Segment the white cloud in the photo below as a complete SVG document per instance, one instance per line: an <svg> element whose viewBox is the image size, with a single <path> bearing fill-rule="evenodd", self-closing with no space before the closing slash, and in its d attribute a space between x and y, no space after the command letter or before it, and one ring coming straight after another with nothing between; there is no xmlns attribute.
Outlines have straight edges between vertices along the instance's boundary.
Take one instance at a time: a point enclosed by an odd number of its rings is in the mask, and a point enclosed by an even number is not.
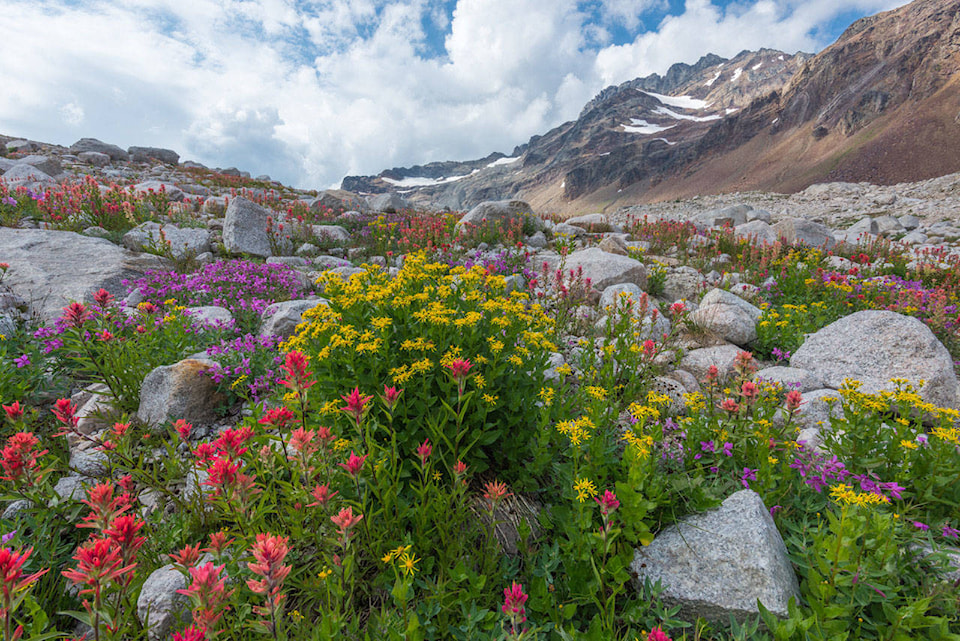
<svg viewBox="0 0 960 641"><path fill-rule="evenodd" d="M705 0L687 0L685 12L652 25L643 22L664 0L550 0L459 0L450 14L443 0L129 0L119 3L108 0L0 0L4 24L0 47L0 132L68 145L81 136L94 136L120 145L163 145L209 165L234 166L305 187L330 187L347 174L371 174L391 166L481 157L493 151L510 152L514 146L576 115L586 101L607 84L617 83L713 52L729 57L744 48L817 49L818 27L851 8L868 13L904 3L896 0L744 0L723 10ZM631 29L655 27L624 45L608 45L613 27ZM592 20L587 4L597 9L600 21Z"/></svg>

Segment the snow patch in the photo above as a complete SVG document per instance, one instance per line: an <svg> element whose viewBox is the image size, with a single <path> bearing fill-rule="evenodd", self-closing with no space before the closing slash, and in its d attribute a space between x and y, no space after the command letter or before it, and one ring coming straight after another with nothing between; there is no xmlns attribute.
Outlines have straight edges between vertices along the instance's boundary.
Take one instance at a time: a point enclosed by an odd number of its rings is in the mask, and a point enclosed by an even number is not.
<svg viewBox="0 0 960 641"><path fill-rule="evenodd" d="M725 115L728 115L736 112L739 110L736 108L727 108L725 111Z"/></svg>
<svg viewBox="0 0 960 641"><path fill-rule="evenodd" d="M657 99L664 104L685 109L700 110L707 107L712 103L689 96L671 96L663 95L651 92L642 92Z"/></svg>
<svg viewBox="0 0 960 641"><path fill-rule="evenodd" d="M666 139L667 138L660 138L656 138L652 140L656 141L660 141L664 142L668 145L672 146L678 143L672 142Z"/></svg>
<svg viewBox="0 0 960 641"><path fill-rule="evenodd" d="M565 179L561 184L560 188L563 189L565 188Z"/></svg>
<svg viewBox="0 0 960 641"><path fill-rule="evenodd" d="M722 72L722 70L718 70L715 76L709 80L705 82L705 85L709 87L713 85L717 79L721 76Z"/></svg>
<svg viewBox="0 0 960 641"><path fill-rule="evenodd" d="M675 119L692 121L697 122L706 122L720 119L721 115L713 115L701 117L677 113L664 107L659 107L653 112L655 113L671 117Z"/></svg>
<svg viewBox="0 0 960 641"><path fill-rule="evenodd" d="M522 158L518 156L519 157L507 157L501 158L497 160L486 165L486 167L493 167L506 165L514 163L520 160Z"/></svg>
<svg viewBox="0 0 960 641"><path fill-rule="evenodd" d="M461 180L479 172L479 169L475 169L470 174L458 176L444 177L436 179L421 177L409 177L398 180L384 177L383 180L397 187L417 187L432 186L455 182Z"/></svg>
<svg viewBox="0 0 960 641"><path fill-rule="evenodd" d="M755 70L754 71L762 67L763 63L762 61L751 67L751 70Z"/></svg>
<svg viewBox="0 0 960 641"><path fill-rule="evenodd" d="M730 78L730 82L735 82L739 79L742 74L743 70L742 66L741 68L736 69L731 79Z"/></svg>
<svg viewBox="0 0 960 641"><path fill-rule="evenodd" d="M781 55L776 58L780 61L784 61L784 57L785 56Z"/></svg>
<svg viewBox="0 0 960 641"><path fill-rule="evenodd" d="M642 119L631 118L631 125L621 125L626 133L631 133L642 134L646 135L658 133L674 127L675 125L666 126L650 123ZM664 109L663 106L657 109Z"/></svg>

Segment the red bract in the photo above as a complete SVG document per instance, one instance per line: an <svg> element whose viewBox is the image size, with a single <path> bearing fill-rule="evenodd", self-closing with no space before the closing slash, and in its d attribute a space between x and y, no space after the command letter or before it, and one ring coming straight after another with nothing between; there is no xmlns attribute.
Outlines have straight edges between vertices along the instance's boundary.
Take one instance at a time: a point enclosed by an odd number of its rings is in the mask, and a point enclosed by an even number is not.
<svg viewBox="0 0 960 641"><path fill-rule="evenodd" d="M755 400L759 393L759 389L756 384L750 381L745 381L742 385L740 394L746 402L749 403Z"/></svg>
<svg viewBox="0 0 960 641"><path fill-rule="evenodd" d="M114 300L114 296L109 292L101 287L93 296L94 301L102 308L106 307L108 305Z"/></svg>
<svg viewBox="0 0 960 641"><path fill-rule="evenodd" d="M112 521L130 509L130 497L127 493L114 497L114 486L108 482L99 482L88 491L88 498L80 501L90 507L91 511L77 527L98 529L102 532L108 528Z"/></svg>
<svg viewBox="0 0 960 641"><path fill-rule="evenodd" d="M251 427L244 427L227 429L220 433L219 437L213 442L213 446L226 453L232 458L237 458L246 452L248 448L241 446L254 435Z"/></svg>
<svg viewBox="0 0 960 641"><path fill-rule="evenodd" d="M206 628L195 625L191 625L181 633L174 633L173 637L173 641L206 641Z"/></svg>
<svg viewBox="0 0 960 641"><path fill-rule="evenodd" d="M399 390L395 387L389 387L384 384L384 391L381 397L381 399L389 412L392 412L404 390Z"/></svg>
<svg viewBox="0 0 960 641"><path fill-rule="evenodd" d="M429 439L427 439L415 450L421 460L421 464L425 465L426 461L432 453L433 449L429 442Z"/></svg>
<svg viewBox="0 0 960 641"><path fill-rule="evenodd" d="M234 538L228 538L227 532L221 530L210 534L210 546L201 550L203 551L212 553L218 557L222 555L228 546L234 542Z"/></svg>
<svg viewBox="0 0 960 641"><path fill-rule="evenodd" d="M105 530L104 534L119 546L125 564L129 564L135 561L137 553L147 538L139 535L139 531L146 525L144 521L133 515L123 515L114 519L109 528Z"/></svg>
<svg viewBox="0 0 960 641"><path fill-rule="evenodd" d="M60 422L64 424L64 429L57 433L56 436L67 434L75 431L79 420L75 415L77 407L68 399L62 398L56 401L52 411Z"/></svg>
<svg viewBox="0 0 960 641"><path fill-rule="evenodd" d="M199 560L200 554L200 543L193 545L187 545L177 552L169 555L174 562L188 569L194 567Z"/></svg>
<svg viewBox="0 0 960 641"><path fill-rule="evenodd" d="M295 416L291 410L285 406L268 410L258 423L274 427L279 430L283 430L290 421L294 420Z"/></svg>
<svg viewBox="0 0 960 641"><path fill-rule="evenodd" d="M176 592L185 595L190 598L194 606L192 613L194 624L208 630L214 627L225 611L230 610L226 603L233 591L226 591L226 582L227 576L222 573L226 565L215 566L209 562L199 567L190 567L188 571L191 578L191 585L186 589L181 589Z"/></svg>
<svg viewBox="0 0 960 641"><path fill-rule="evenodd" d="M22 418L24 412L20 405L19 401L16 401L9 406L4 405L2 406L7 416L10 421L14 422Z"/></svg>
<svg viewBox="0 0 960 641"><path fill-rule="evenodd" d="M174 422L173 426L180 439L184 441L188 441L191 435L193 428L192 424L189 423L182 419L179 419Z"/></svg>
<svg viewBox="0 0 960 641"><path fill-rule="evenodd" d="M365 455L362 457L357 456L352 450L350 456L346 463L340 463L339 466L346 470L352 477L357 477L369 455Z"/></svg>
<svg viewBox="0 0 960 641"><path fill-rule="evenodd" d="M339 410L352 417L357 425L359 426L364 416L368 410L366 406L374 396L365 396L360 393L357 386L350 394L340 397L345 401L346 405Z"/></svg>
<svg viewBox="0 0 960 641"><path fill-rule="evenodd" d="M340 528L341 533L345 538L348 534L348 531L363 519L363 514L354 515L352 512L352 507L348 506L340 511L337 515L331 517L331 521Z"/></svg>
<svg viewBox="0 0 960 641"><path fill-rule="evenodd" d="M298 351L292 351L287 353L284 364L281 366L285 371L287 375L287 379L279 381L284 385L298 392L306 391L317 382L310 380L313 373L307 370L308 362L304 354Z"/></svg>
<svg viewBox="0 0 960 641"><path fill-rule="evenodd" d="M6 445L0 453L0 463L5 474L0 479L10 481L17 485L32 485L42 477L36 461L49 450L35 451L39 441L31 432L18 432L9 438Z"/></svg>
<svg viewBox="0 0 960 641"><path fill-rule="evenodd" d="M331 493L328 485L324 484L325 485L318 485L311 491L311 495L315 500L314 502L307 504L306 507L325 506L329 501L331 499L338 494L337 490Z"/></svg>
<svg viewBox="0 0 960 641"><path fill-rule="evenodd" d="M469 372L473 365L468 359L456 359L447 364L446 366L452 376L458 383L465 379L469 376Z"/></svg>
<svg viewBox="0 0 960 641"><path fill-rule="evenodd" d="M518 629L526 620L524 603L528 600L528 595L524 593L522 584L512 583L511 588L504 588L504 602L501 608L503 613L508 617L510 625L510 634L508 638L518 638L522 635L524 631Z"/></svg>
<svg viewBox="0 0 960 641"><path fill-rule="evenodd" d="M485 491L483 497L489 501L490 505L489 509L493 511L500 502L512 494L508 489L506 484L495 479L484 484Z"/></svg>
<svg viewBox="0 0 960 641"><path fill-rule="evenodd" d="M740 407L738 403L732 398L725 398L720 404L720 408L724 410L732 413L736 413Z"/></svg>
<svg viewBox="0 0 960 641"><path fill-rule="evenodd" d="M266 599L264 606L253 607L256 613L269 618L260 624L269 632L275 631L278 614L286 595L281 592L283 582L290 572L291 566L282 564L289 550L288 538L265 534L258 534L252 550L255 561L248 563L248 568L263 579L249 579L246 584L255 593L263 595Z"/></svg>
<svg viewBox="0 0 960 641"><path fill-rule="evenodd" d="M606 490L602 497L594 497L594 499L601 507L601 511L603 515L607 515L617 509L621 505L615 494L609 490Z"/></svg>
<svg viewBox="0 0 960 641"><path fill-rule="evenodd" d="M14 608L14 602L18 600L23 591L27 590L42 576L50 570L44 569L29 575L24 575L22 567L32 554L33 548L28 548L23 551L10 548L0 548L0 577L2 593L2 603L0 603L0 617L4 618L5 628L8 633Z"/></svg>
<svg viewBox="0 0 960 641"><path fill-rule="evenodd" d="M82 303L74 302L63 308L62 320L68 327L79 328L92 318L92 313Z"/></svg>
<svg viewBox="0 0 960 641"><path fill-rule="evenodd" d="M649 633L646 641L672 641L670 637L658 626L655 626Z"/></svg>
<svg viewBox="0 0 960 641"><path fill-rule="evenodd" d="M79 548L73 558L78 562L78 568L61 571L64 576L78 585L87 586L80 590L79 594L94 594L94 609L99 609L100 599L104 588L135 569L136 564L124 565L121 550L115 542L106 538L91 538Z"/></svg>

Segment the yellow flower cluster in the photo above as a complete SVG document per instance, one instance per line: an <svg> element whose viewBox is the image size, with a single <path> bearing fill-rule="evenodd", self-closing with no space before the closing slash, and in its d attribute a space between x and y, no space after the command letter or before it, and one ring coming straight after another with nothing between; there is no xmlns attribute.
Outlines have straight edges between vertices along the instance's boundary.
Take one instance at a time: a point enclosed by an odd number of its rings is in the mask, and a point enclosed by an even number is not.
<svg viewBox="0 0 960 641"><path fill-rule="evenodd" d="M596 496L598 492L594 483L590 480L586 478L581 478L576 481L573 487L577 494L577 498L581 504L582 503Z"/></svg>
<svg viewBox="0 0 960 641"><path fill-rule="evenodd" d="M549 407L552 403L555 395L555 388L549 387L544 387L539 391L538 396L541 400L545 406Z"/></svg>
<svg viewBox="0 0 960 641"><path fill-rule="evenodd" d="M856 505L864 507L887 504L890 501L885 496L868 492L861 492L854 490L851 486L844 484L839 484L831 487L830 495L838 504L845 505Z"/></svg>
<svg viewBox="0 0 960 641"><path fill-rule="evenodd" d="M602 401L607 399L607 392L604 388L597 386L587 386L585 389L587 393L591 398L595 400Z"/></svg>
<svg viewBox="0 0 960 641"><path fill-rule="evenodd" d="M631 430L626 430L621 439L627 443L627 450L638 460L644 460L648 458L655 442L651 435L638 436Z"/></svg>
<svg viewBox="0 0 960 641"><path fill-rule="evenodd" d="M561 421L555 426L558 432L568 437L572 445L579 448L582 444L591 438L596 427L592 421L586 416L582 416L576 419Z"/></svg>

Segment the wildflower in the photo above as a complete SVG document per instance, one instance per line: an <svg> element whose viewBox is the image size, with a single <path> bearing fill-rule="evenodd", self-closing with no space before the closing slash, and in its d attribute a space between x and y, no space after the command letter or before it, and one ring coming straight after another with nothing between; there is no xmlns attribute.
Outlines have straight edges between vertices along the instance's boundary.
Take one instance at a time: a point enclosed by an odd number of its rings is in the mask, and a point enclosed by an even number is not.
<svg viewBox="0 0 960 641"><path fill-rule="evenodd" d="M52 411L60 422L64 424L64 430L54 435L59 436L75 430L80 419L75 415L77 407L68 399L61 398L56 401Z"/></svg>
<svg viewBox="0 0 960 641"><path fill-rule="evenodd" d="M596 497L597 491L595 484L589 479L584 478L582 479L577 479L573 487L577 494L577 498L581 504L589 498Z"/></svg>
<svg viewBox="0 0 960 641"><path fill-rule="evenodd" d="M294 350L287 353L284 364L281 366L287 374L286 379L279 381L284 385L297 392L302 392L314 385L316 381L311 381L312 373L307 370L308 363L306 358L302 352Z"/></svg>
<svg viewBox="0 0 960 641"><path fill-rule="evenodd" d="M394 386L389 387L384 383L384 390L381 399L385 406L388 412L392 412L399 400L403 392L402 388L399 390Z"/></svg>
<svg viewBox="0 0 960 641"><path fill-rule="evenodd" d="M734 357L734 369L740 377L745 377L751 375L756 372L756 365L753 359L752 353L747 351L741 351Z"/></svg>
<svg viewBox="0 0 960 641"><path fill-rule="evenodd" d="M643 342L642 347L643 352L645 357L649 358L653 357L655 353L655 345L654 340L648 339Z"/></svg>
<svg viewBox="0 0 960 641"><path fill-rule="evenodd" d="M192 615L194 624L206 630L213 628L222 616L230 608L226 604L234 590L226 590L227 576L223 574L225 565L215 566L212 562L208 562L202 566L189 568L188 572L191 578L191 584L185 589L180 589L176 592L190 598L193 603Z"/></svg>
<svg viewBox="0 0 960 641"><path fill-rule="evenodd" d="M137 517L127 514L114 518L109 528L104 531L104 535L116 543L120 549L124 564L130 564L134 562L138 551L146 541L146 537L139 536L140 530L147 524Z"/></svg>
<svg viewBox="0 0 960 641"><path fill-rule="evenodd" d="M719 407L724 410L731 413L735 413L739 411L740 406L734 399L730 398L726 398L720 403Z"/></svg>
<svg viewBox="0 0 960 641"><path fill-rule="evenodd" d="M326 580L332 573L332 570L325 566L318 574L317 577L322 581Z"/></svg>
<svg viewBox="0 0 960 641"><path fill-rule="evenodd" d="M462 396L466 379L470 376L469 372L473 365L468 359L460 359L458 358L444 365L449 370L449 374L458 386L458 394Z"/></svg>
<svg viewBox="0 0 960 641"><path fill-rule="evenodd" d="M528 595L524 593L522 584L512 583L511 588L504 588L504 603L501 608L503 613L508 617L511 628L511 635L515 638L520 636L523 632L516 629L526 621L525 610L524 605L528 598Z"/></svg>
<svg viewBox="0 0 960 641"><path fill-rule="evenodd" d="M22 418L24 413L19 401L16 401L9 406L3 404L2 407L6 414L8 419L12 422L15 422L21 418Z"/></svg>
<svg viewBox="0 0 960 641"><path fill-rule="evenodd" d="M28 354L24 354L19 357L14 359L13 360L14 364L16 365L18 369L31 365L30 359Z"/></svg>
<svg viewBox="0 0 960 641"><path fill-rule="evenodd" d="M680 314L687 310L683 301L677 301L669 306L669 310L671 314L675 316Z"/></svg>
<svg viewBox="0 0 960 641"><path fill-rule="evenodd" d="M453 473L458 479L466 474L468 466L460 460L457 460L453 467ZM466 482L464 479L464 483Z"/></svg>
<svg viewBox="0 0 960 641"><path fill-rule="evenodd" d="M295 418L293 412L285 406L281 406L267 411L263 417L259 420L259 424L267 425L275 428L281 431L286 427L287 423Z"/></svg>
<svg viewBox="0 0 960 641"><path fill-rule="evenodd" d="M225 551L227 547L235 541L234 537L228 540L228 532L221 530L210 534L209 539L210 542L209 547L201 549L204 552L210 552L219 558Z"/></svg>
<svg viewBox="0 0 960 641"><path fill-rule="evenodd" d="M352 511L352 507L348 506L340 511L337 515L331 517L331 521L340 529L341 534L346 540L350 534L349 531L364 518L362 514L354 515Z"/></svg>
<svg viewBox="0 0 960 641"><path fill-rule="evenodd" d="M221 432L217 439L213 442L213 446L219 450L227 454L231 458L237 458L243 455L248 449L242 445L253 436L253 432L252 428L246 426L238 428L229 428Z"/></svg>
<svg viewBox="0 0 960 641"><path fill-rule="evenodd" d="M62 575L76 584L85 586L78 594L90 594L94 596L93 610L99 610L103 590L111 583L135 570L136 564L124 565L120 548L115 542L107 538L91 538L78 548L73 558L78 562L78 567L62 571ZM90 604L85 601L85 606L90 609Z"/></svg>
<svg viewBox="0 0 960 641"><path fill-rule="evenodd" d="M0 577L2 593L2 603L0 603L0 617L5 625L5 630L9 632L13 613L23 594L27 590L42 576L48 572L49 568L41 570L30 575L25 576L22 568L33 552L33 547L22 551L11 548L3 547L0 551ZM22 626L18 626L11 637L16 640L23 632Z"/></svg>
<svg viewBox="0 0 960 641"><path fill-rule="evenodd" d="M605 516L614 511L621 505L615 494L609 490L605 490L604 494L600 497L594 497L594 501L598 503L601 507L601 514Z"/></svg>
<svg viewBox="0 0 960 641"><path fill-rule="evenodd" d="M710 365L706 374L705 381L707 384L711 384L717 380L719 376L719 371L716 365Z"/></svg>
<svg viewBox="0 0 960 641"><path fill-rule="evenodd" d="M13 482L15 484L32 485L42 478L42 474L38 469L37 459L47 453L49 450L36 451L39 440L32 432L18 432L9 438L5 447L0 452L0 461L4 474L0 479Z"/></svg>
<svg viewBox="0 0 960 641"><path fill-rule="evenodd" d="M288 538L267 534L259 533L251 551L255 560L247 563L248 568L262 579L247 579L247 585L251 591L266 597L266 606L255 607L254 611L262 616L269 615L270 620L261 623L269 631L273 631L277 614L286 596L282 591L283 582L292 569L290 565L282 565L289 551Z"/></svg>
<svg viewBox="0 0 960 641"><path fill-rule="evenodd" d="M306 507L325 506L329 501L331 499L338 494L337 490L331 493L328 485L324 484L325 485L318 485L311 491L311 495L315 500L314 502L307 504Z"/></svg>
<svg viewBox="0 0 960 641"><path fill-rule="evenodd" d="M346 463L340 463L339 466L343 468L352 477L357 477L369 455L365 455L362 457L357 456L354 451L352 451Z"/></svg>
<svg viewBox="0 0 960 641"><path fill-rule="evenodd" d="M63 308L63 314L62 319L67 326L75 328L79 328L92 318L92 314L82 303L74 302Z"/></svg>
<svg viewBox="0 0 960 641"><path fill-rule="evenodd" d="M109 482L100 482L88 490L88 498L80 501L91 508L91 513L84 518L82 523L76 526L82 528L92 528L102 531L106 530L114 519L122 515L131 508L129 494L114 496L114 485Z"/></svg>
<svg viewBox="0 0 960 641"><path fill-rule="evenodd" d="M404 552L398 559L400 566L402 569L405 576L412 576L418 569L415 564L421 560L408 552Z"/></svg>
<svg viewBox="0 0 960 641"><path fill-rule="evenodd" d="M94 292L93 298L96 304L103 308L109 305L114 300L114 296L109 292L103 288L101 288L95 294Z"/></svg>
<svg viewBox="0 0 960 641"><path fill-rule="evenodd" d="M655 626L649 633L646 641L672 641L670 637L658 626Z"/></svg>
<svg viewBox="0 0 960 641"><path fill-rule="evenodd" d="M914 527L920 530L925 532L929 530L929 525L919 521L913 521L912 524Z"/></svg>
<svg viewBox="0 0 960 641"><path fill-rule="evenodd" d="M794 412L798 410L802 402L802 394L797 390L792 390L786 394L786 409L790 412Z"/></svg>
<svg viewBox="0 0 960 641"><path fill-rule="evenodd" d="M429 439L425 439L423 443L416 449L416 453L417 453L421 460L421 465L425 465L426 461L432 453L433 449L432 445L429 443Z"/></svg>
<svg viewBox="0 0 960 641"><path fill-rule="evenodd" d="M960 529L955 528L951 527L947 524L942 525L942 535L947 538L950 538L956 540L960 537Z"/></svg>
<svg viewBox="0 0 960 641"><path fill-rule="evenodd" d="M752 403L757 397L759 393L759 389L756 384L750 381L744 381L741 387L740 394L746 403Z"/></svg>
<svg viewBox="0 0 960 641"><path fill-rule="evenodd" d="M366 406L373 397L360 394L358 386L350 393L352 394L340 397L347 403L344 407L339 408L341 412L353 417L358 429L363 418L370 409Z"/></svg>
<svg viewBox="0 0 960 641"><path fill-rule="evenodd" d="M173 426L178 435L181 440L185 441L189 441L192 431L193 425L181 419L179 419L174 422Z"/></svg>
<svg viewBox="0 0 960 641"><path fill-rule="evenodd" d="M728 457L733 457L733 445L729 442L725 442L722 447L723 454Z"/></svg>
<svg viewBox="0 0 960 641"><path fill-rule="evenodd" d="M115 335L106 330L97 333L97 339L102 342L107 342L113 339Z"/></svg>
<svg viewBox="0 0 960 641"><path fill-rule="evenodd" d="M189 569L195 566L199 560L200 556L200 543L193 545L187 545L177 552L169 555L172 560L179 565L187 569Z"/></svg>
<svg viewBox="0 0 960 641"><path fill-rule="evenodd" d="M485 491L483 497L490 502L489 510L493 512L498 504L506 498L512 496L512 492L508 492L508 488L506 484L495 479L484 484Z"/></svg>
<svg viewBox="0 0 960 641"><path fill-rule="evenodd" d="M759 469L752 469L744 466L741 478L741 483L744 487L749 489L750 486L749 483L750 480L757 480L756 474Z"/></svg>
<svg viewBox="0 0 960 641"><path fill-rule="evenodd" d="M193 624L180 633L174 633L173 637L173 641L206 641L206 628Z"/></svg>

